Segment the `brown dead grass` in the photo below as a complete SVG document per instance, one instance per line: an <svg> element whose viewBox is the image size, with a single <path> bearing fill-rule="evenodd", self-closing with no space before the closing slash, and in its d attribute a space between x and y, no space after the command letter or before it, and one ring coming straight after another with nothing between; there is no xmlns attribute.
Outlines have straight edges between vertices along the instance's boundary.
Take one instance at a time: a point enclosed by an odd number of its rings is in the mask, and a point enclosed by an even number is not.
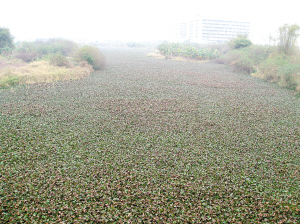
<svg viewBox="0 0 300 224"><path fill-rule="evenodd" d="M68 67L60 67L51 65L46 61L41 61L33 62L28 64L20 63L18 60L17 63L12 63L6 62L2 64L0 72L0 82L1 86L6 87L10 86L9 80L12 78L17 79L17 84L26 84L41 83L45 83L54 82L60 80L73 80L82 78L88 76L93 70L92 66L86 64L83 66L75 66L67 68ZM14 86L16 83L14 81Z"/></svg>
<svg viewBox="0 0 300 224"><path fill-rule="evenodd" d="M152 57L160 59L166 59L166 56L162 55L157 51L158 52L148 53L147 55L148 57Z"/></svg>
<svg viewBox="0 0 300 224"><path fill-rule="evenodd" d="M202 60L201 61L197 60L195 60L187 58L180 57L170 56L165 56L159 53L159 51L151 53L149 53L146 55L149 57L153 57L159 59L166 59L178 61L191 61L199 63L207 62L206 61Z"/></svg>

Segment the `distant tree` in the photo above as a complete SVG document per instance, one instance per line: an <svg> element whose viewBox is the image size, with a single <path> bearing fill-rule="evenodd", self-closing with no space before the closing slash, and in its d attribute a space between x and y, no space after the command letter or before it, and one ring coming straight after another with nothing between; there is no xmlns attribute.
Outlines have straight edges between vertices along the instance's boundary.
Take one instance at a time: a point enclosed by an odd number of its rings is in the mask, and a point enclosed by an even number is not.
<svg viewBox="0 0 300 224"><path fill-rule="evenodd" d="M6 28L0 28L0 53L5 52L9 50L14 49L15 46L14 45L13 37L10 33L10 30Z"/></svg>
<svg viewBox="0 0 300 224"><path fill-rule="evenodd" d="M277 39L270 34L269 37L269 46L275 46L277 41Z"/></svg>
<svg viewBox="0 0 300 224"><path fill-rule="evenodd" d="M299 38L299 34L298 32L300 29L300 28L297 24L291 25L286 24L280 27L279 28L278 50L280 54L281 53L288 55L292 54L295 48L297 41L298 36Z"/></svg>
<svg viewBox="0 0 300 224"><path fill-rule="evenodd" d="M246 34L240 34L235 38L230 41L229 42L229 46L233 49L238 49L250 46L252 45L252 42L248 39L248 35Z"/></svg>

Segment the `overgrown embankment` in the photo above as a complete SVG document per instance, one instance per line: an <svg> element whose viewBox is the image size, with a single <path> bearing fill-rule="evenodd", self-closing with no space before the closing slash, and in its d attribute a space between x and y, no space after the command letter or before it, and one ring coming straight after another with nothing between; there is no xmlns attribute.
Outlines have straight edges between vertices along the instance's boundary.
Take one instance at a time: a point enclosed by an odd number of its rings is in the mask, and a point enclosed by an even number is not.
<svg viewBox="0 0 300 224"><path fill-rule="evenodd" d="M238 43L236 38L230 42L229 41L230 50L218 58L215 62L230 64L239 72L245 72L259 78L266 80L266 81L276 83L283 87L295 90L298 95L300 92L300 53L299 49L296 45L296 41L299 35L296 33L300 28L296 25L285 25L279 28L279 37L275 41L272 46L253 45L243 46ZM240 42L243 38L239 38ZM244 38L244 42L248 39Z"/></svg>
<svg viewBox="0 0 300 224"><path fill-rule="evenodd" d="M263 79L269 82L277 83L279 85L283 87L290 88L300 93L300 54L296 53L292 55L278 54L276 48L267 46L255 45L251 46L246 48L233 50L229 52L225 55L215 60L219 63L224 63L232 65L236 70L240 72L244 72L250 74L255 77Z"/></svg>
<svg viewBox="0 0 300 224"><path fill-rule="evenodd" d="M9 60L6 67L0 70L0 87L5 88L21 84L46 83L53 82L61 80L70 80L79 79L88 76L93 70L92 66L91 66L86 63L81 65L75 66L74 65L70 66L59 66L53 65L48 61L44 60L36 61L23 65L19 60Z"/></svg>
<svg viewBox="0 0 300 224"><path fill-rule="evenodd" d="M51 39L47 40L39 40L31 42L22 42L15 45L8 44L0 49L0 88L7 88L15 85L24 84L28 84L46 82L54 82L60 80L64 80L79 79L87 76L95 70L103 69L105 66L105 60L102 54L98 48L91 46L80 46L72 41L61 39Z"/></svg>
<svg viewBox="0 0 300 224"><path fill-rule="evenodd" d="M215 59L215 62L219 63L228 64L234 67L236 71L247 73L270 82L276 83L280 86L294 90L300 95L300 52L298 47L296 47L296 41L299 35L297 33L300 29L298 25L285 25L279 28L279 36L277 39L273 39L274 43L268 46L259 45L255 45L244 35L239 35L235 38L224 44L207 45L178 43L166 43L160 44L157 48L162 56L163 55L168 59L176 57L188 58L195 60L206 60Z"/></svg>

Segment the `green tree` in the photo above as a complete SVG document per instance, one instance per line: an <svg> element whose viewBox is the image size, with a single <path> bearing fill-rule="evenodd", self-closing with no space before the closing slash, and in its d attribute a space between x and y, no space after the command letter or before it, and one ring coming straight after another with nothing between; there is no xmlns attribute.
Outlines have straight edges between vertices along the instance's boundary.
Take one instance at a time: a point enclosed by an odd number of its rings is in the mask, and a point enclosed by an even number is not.
<svg viewBox="0 0 300 224"><path fill-rule="evenodd" d="M248 39L247 34L240 34L235 38L230 41L229 42L229 46L233 49L238 49L251 46L252 44L252 42Z"/></svg>
<svg viewBox="0 0 300 224"><path fill-rule="evenodd" d="M14 43L13 39L14 39L10 32L10 30L6 28L0 28L0 53L1 53L14 49Z"/></svg>
<svg viewBox="0 0 300 224"><path fill-rule="evenodd" d="M291 25L286 24L280 27L279 28L278 50L280 54L281 53L288 55L292 54L295 48L297 41L298 36L299 38L299 34L298 32L300 29L300 28L297 24Z"/></svg>

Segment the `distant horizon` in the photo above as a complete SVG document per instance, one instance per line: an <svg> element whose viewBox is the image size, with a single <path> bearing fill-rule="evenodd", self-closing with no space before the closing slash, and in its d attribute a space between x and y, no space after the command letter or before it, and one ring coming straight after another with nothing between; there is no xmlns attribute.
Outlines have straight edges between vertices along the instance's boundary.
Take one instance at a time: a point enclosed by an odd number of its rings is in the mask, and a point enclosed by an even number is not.
<svg viewBox="0 0 300 224"><path fill-rule="evenodd" d="M175 21L181 18L190 16L201 15L224 19L231 18L238 20L243 20L250 21L254 28L252 41L256 44L264 44L268 43L268 38L270 34L276 35L278 28L284 24L300 24L300 16L297 7L290 7L296 4L291 0L286 0L285 3L253 0L249 5L245 6L236 0L227 0L229 1L213 0L208 2L202 3L193 0L189 0L174 2L169 0L163 1L159 0L145 1L129 0L125 2L117 0L96 3L90 0L87 0L83 3L77 2L53 0L51 2L43 2L36 0L20 1L22 0L10 0L1 4L3 9L0 15L0 27L6 27L10 30L16 41L32 41L38 39L62 38L73 40L86 40L90 42L99 41L99 42L114 41L134 42L166 40L171 40L171 28Z"/></svg>

